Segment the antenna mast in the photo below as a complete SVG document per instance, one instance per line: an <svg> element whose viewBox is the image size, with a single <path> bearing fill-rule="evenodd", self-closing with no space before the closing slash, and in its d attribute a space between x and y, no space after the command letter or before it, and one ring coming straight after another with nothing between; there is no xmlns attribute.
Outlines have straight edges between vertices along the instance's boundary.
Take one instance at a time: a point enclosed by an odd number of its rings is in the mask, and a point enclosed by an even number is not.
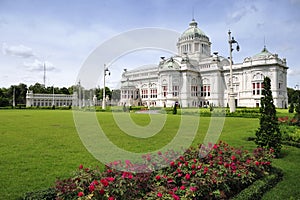
<svg viewBox="0 0 300 200"><path fill-rule="evenodd" d="M43 66L44 72L43 79L44 87L46 87L46 68L45 61Z"/></svg>

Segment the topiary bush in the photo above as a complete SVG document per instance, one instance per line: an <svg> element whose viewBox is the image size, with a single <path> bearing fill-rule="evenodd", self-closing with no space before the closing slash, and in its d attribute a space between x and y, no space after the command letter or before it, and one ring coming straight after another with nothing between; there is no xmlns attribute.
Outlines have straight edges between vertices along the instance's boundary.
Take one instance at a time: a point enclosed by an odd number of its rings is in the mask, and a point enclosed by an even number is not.
<svg viewBox="0 0 300 200"><path fill-rule="evenodd" d="M256 132L256 138L255 142L259 147L273 148L275 152L276 156L278 156L282 147L281 142L281 134L278 122L278 119L276 115L276 111L275 106L273 100L271 88L271 82L270 78L266 77L265 76L263 83L264 87L263 92L263 98L262 96L261 101L260 114L261 112L260 121L260 126Z"/></svg>

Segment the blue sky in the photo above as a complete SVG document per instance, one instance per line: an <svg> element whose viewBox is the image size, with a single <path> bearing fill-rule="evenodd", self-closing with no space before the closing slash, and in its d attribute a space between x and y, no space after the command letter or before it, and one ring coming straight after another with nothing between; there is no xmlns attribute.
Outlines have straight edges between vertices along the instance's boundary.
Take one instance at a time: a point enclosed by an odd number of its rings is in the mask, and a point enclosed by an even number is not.
<svg viewBox="0 0 300 200"><path fill-rule="evenodd" d="M123 32L138 28L151 27L158 27L182 32L186 29L193 16L198 23L198 27L208 35L212 44L212 51L218 51L221 56L228 57L228 28L241 46L241 51L233 54L235 62L242 62L243 58L257 54L261 51L265 43L269 51L278 54L280 58L287 58L288 67L288 86L293 88L300 83L300 61L299 57L300 49L300 0L243 0L239 1L199 0L100 0L68 0L64 1L54 0L0 0L0 87L8 87L13 84L24 83L28 85L43 81L43 63L46 63L47 70L46 85L69 86L75 84L78 73L82 65L91 52L105 41ZM146 52L140 52L139 56L130 55L125 59L120 59L116 64L120 66L112 69L112 75L108 79L108 85L114 88L113 83L120 79L120 74L123 68L131 69L144 64L158 64L160 52ZM137 61L133 61L137 57L142 58Z"/></svg>

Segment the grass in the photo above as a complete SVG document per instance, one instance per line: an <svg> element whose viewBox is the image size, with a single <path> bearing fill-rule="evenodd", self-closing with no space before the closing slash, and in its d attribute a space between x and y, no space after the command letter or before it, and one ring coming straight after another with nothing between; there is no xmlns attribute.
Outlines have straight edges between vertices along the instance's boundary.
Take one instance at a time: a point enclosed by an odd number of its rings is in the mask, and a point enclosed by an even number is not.
<svg viewBox="0 0 300 200"><path fill-rule="evenodd" d="M57 177L66 178L81 164L85 166L93 166L102 165L84 147L76 131L71 111L45 110L0 110L0 186L2 190L2 194L1 199L15 199L26 192L48 188L53 185ZM157 149L171 141L177 132L180 121L180 115L168 115L166 124L160 132L152 137L148 138L137 138L128 135L117 127L111 113L99 112L97 115L99 122L108 138L118 146L129 151L138 152L142 152ZM298 180L300 180L300 162L299 158L300 154L300 150L294 147L287 147L285 146L283 150L283 157L279 159L274 159L274 164L284 170L284 180L264 196L264 199L288 199L290 196L296 198L300 196L298 189ZM258 119L254 118L238 118L228 117L225 122L220 139L234 146L242 146L250 150L255 148L255 144L246 140L249 135L253 137L258 126ZM208 128L210 118L205 117L201 117L197 134L193 144L194 145L201 143ZM130 114L133 121L139 125L146 127L150 120L150 118L148 114ZM285 110L280 110L280 115L284 116L288 112ZM191 120L195 116L189 116Z"/></svg>

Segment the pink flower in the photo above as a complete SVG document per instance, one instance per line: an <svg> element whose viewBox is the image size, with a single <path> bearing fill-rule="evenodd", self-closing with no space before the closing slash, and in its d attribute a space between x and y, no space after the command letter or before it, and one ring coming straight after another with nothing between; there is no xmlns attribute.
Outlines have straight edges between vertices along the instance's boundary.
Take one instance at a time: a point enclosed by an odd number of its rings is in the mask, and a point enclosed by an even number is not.
<svg viewBox="0 0 300 200"><path fill-rule="evenodd" d="M172 196L174 200L180 200L180 197L174 194Z"/></svg>
<svg viewBox="0 0 300 200"><path fill-rule="evenodd" d="M158 191L157 196L161 198L163 195L163 194L159 192Z"/></svg>
<svg viewBox="0 0 300 200"><path fill-rule="evenodd" d="M192 187L191 185L190 190L192 191L196 191L198 189L196 187Z"/></svg>
<svg viewBox="0 0 300 200"><path fill-rule="evenodd" d="M78 197L80 197L84 196L84 193L83 192L79 192L78 195Z"/></svg>
<svg viewBox="0 0 300 200"><path fill-rule="evenodd" d="M131 179L133 178L132 174L129 172L123 172L122 177L122 178L126 178Z"/></svg>
<svg viewBox="0 0 300 200"><path fill-rule="evenodd" d="M185 190L185 186L183 184L180 188L180 190Z"/></svg>
<svg viewBox="0 0 300 200"><path fill-rule="evenodd" d="M83 165L81 163L79 166L79 169L83 169Z"/></svg>
<svg viewBox="0 0 300 200"><path fill-rule="evenodd" d="M168 177L167 182L170 183L174 182L173 179L169 178Z"/></svg>
<svg viewBox="0 0 300 200"><path fill-rule="evenodd" d="M109 197L108 200L115 200L115 198L113 197Z"/></svg>
<svg viewBox="0 0 300 200"><path fill-rule="evenodd" d="M116 179L113 177L107 177L107 179L106 177L107 181L112 182Z"/></svg>

